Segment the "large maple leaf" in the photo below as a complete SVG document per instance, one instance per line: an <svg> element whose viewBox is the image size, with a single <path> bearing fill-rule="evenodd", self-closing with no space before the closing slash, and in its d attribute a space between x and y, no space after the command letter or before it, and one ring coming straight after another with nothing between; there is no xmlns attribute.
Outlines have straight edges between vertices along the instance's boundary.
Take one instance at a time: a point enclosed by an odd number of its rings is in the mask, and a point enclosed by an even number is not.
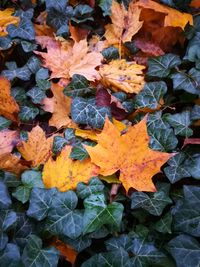
<svg viewBox="0 0 200 267"><path fill-rule="evenodd" d="M71 148L70 146L66 146L61 152L61 153L57 158L55 161L51 158L45 163L43 171L43 176L42 176L44 183L47 188L57 187L58 189L59 190L63 192L68 190L75 189L77 185L79 182L83 182L87 183L90 179L93 176L97 175L98 171L98 167L95 164L91 163L90 159L86 159L82 161L77 160L75 161L70 158Z"/></svg>
<svg viewBox="0 0 200 267"><path fill-rule="evenodd" d="M149 139L146 126L146 119L143 119L140 123L128 128L127 132L122 136L120 132L107 118L102 133L98 135L98 144L94 147L85 146L86 149L90 156L93 163L100 167L99 173L104 176L111 175L120 169L120 176L119 178L127 192L131 187L139 191L156 191L155 187L152 181L153 176L160 171L160 168L173 154L159 152L151 150L148 145Z"/></svg>
<svg viewBox="0 0 200 267"><path fill-rule="evenodd" d="M11 92L11 87L10 83L6 78L1 76L0 79L0 115L2 115L8 119L12 120L13 121L17 121L18 118L17 115L19 111L19 107L14 98L12 97Z"/></svg>
<svg viewBox="0 0 200 267"><path fill-rule="evenodd" d="M52 40L48 40L46 45L47 47L47 53L43 52L34 52L39 55L43 57L43 66L47 67L52 71L51 78L63 78L68 79L75 74L79 74L85 76L89 81L93 81L99 78L98 72L95 68L101 64L103 57L100 52L88 52L89 48L85 39L79 42L75 42L73 46L68 42L63 42Z"/></svg>
<svg viewBox="0 0 200 267"><path fill-rule="evenodd" d="M53 138L52 137L46 138L45 133L39 126L35 126L28 134L28 140L26 141L22 141L17 147L19 151L23 157L26 161L30 161L30 163L32 167L36 167L40 165L41 164L45 163L50 156L51 154L51 150L53 142Z"/></svg>
<svg viewBox="0 0 200 267"><path fill-rule="evenodd" d="M134 1L131 2L129 6L128 11L125 8L123 4L120 4L115 1L112 2L111 12L111 16L112 24L109 24L105 26L106 29L105 36L109 44L115 44L123 42L127 42L131 41L132 37L139 31L143 24L143 22L139 20L141 9L139 8L134 6Z"/></svg>

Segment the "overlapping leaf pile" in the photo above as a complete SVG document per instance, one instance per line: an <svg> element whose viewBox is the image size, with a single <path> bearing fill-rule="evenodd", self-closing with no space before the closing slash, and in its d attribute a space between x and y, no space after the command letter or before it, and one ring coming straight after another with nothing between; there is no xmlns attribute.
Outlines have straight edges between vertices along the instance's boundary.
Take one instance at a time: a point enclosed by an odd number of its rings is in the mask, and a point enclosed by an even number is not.
<svg viewBox="0 0 200 267"><path fill-rule="evenodd" d="M126 267L198 267L200 260L200 229L199 225L200 215L200 128L200 30L199 1L182 0L178 1L154 1L150 0L128 1L101 0L95 1L16 0L11 1L3 0L0 5L0 179L0 266L39 266Z"/></svg>

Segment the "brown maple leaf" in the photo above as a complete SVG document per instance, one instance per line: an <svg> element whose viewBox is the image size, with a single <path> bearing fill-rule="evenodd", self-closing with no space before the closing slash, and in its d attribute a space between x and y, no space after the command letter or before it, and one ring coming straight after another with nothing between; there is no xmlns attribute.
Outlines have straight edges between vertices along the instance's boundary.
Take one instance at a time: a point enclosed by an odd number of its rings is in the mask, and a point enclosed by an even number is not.
<svg viewBox="0 0 200 267"><path fill-rule="evenodd" d="M99 173L104 176L111 175L120 169L120 175L119 180L121 181L127 192L131 187L139 191L156 191L155 187L152 181L152 177L159 172L161 167L173 154L164 153L151 150L148 145L149 139L146 126L146 119L143 119L140 123L128 128L127 132L122 136L120 132L107 118L102 133L98 135L98 144L94 147L85 146L86 149L90 156L93 163L100 167Z"/></svg>
<svg viewBox="0 0 200 267"><path fill-rule="evenodd" d="M25 170L29 168L25 165L25 162L18 157L10 153L7 153L0 155L0 169L6 171L13 173L17 175L19 175Z"/></svg>

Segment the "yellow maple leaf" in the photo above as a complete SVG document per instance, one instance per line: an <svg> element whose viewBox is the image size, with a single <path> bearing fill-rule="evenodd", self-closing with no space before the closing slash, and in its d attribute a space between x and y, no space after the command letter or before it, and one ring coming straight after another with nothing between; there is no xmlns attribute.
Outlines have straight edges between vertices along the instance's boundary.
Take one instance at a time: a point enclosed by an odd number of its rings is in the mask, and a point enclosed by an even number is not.
<svg viewBox="0 0 200 267"><path fill-rule="evenodd" d="M118 2L114 1L112 1L111 13L111 17L112 23L105 26L106 30L105 35L105 37L109 43L110 44L115 44L123 42L127 42L131 41L132 37L139 31L143 24L143 22L139 20L141 9L137 7L134 6L134 1L132 1L129 5L129 6L128 10L126 10L123 4L119 4Z"/></svg>
<svg viewBox="0 0 200 267"><path fill-rule="evenodd" d="M51 155L52 144L53 142L53 137L47 138L46 139L45 133L41 127L37 126L36 125L28 134L28 140L26 141L22 141L19 145L18 143L17 148L18 150L26 161L30 161L30 163L32 167L36 167L40 165L40 164L44 164Z"/></svg>
<svg viewBox="0 0 200 267"><path fill-rule="evenodd" d="M10 8L8 8L2 11L0 9L0 37L6 36L7 35L7 31L6 30L7 26L11 24L18 25L19 21L19 17L12 16L13 12L14 14L14 9Z"/></svg>
<svg viewBox="0 0 200 267"><path fill-rule="evenodd" d="M119 60L114 60L109 63L110 64L105 64L101 67L100 68L99 72L101 77L101 81L104 86L108 87L112 87L113 90L118 91L122 90L123 91L127 93L139 93L142 89L144 85L144 75L142 71L146 67L133 62L127 62L127 61L123 59Z"/></svg>
<svg viewBox="0 0 200 267"><path fill-rule="evenodd" d="M158 152L160 151L154 151L149 148L148 143L149 139L146 126L146 119L143 119L140 123L128 128L127 132L122 136L119 130L107 119L101 134L98 135L98 144L94 147L85 146L86 149L90 156L93 163L100 167L99 174L106 176L111 175L120 169L120 176L119 178L127 192L131 187L139 191L156 191L155 187L152 181L152 177L157 173L160 172L160 168L173 154Z"/></svg>
<svg viewBox="0 0 200 267"><path fill-rule="evenodd" d="M97 175L98 171L98 167L92 163L91 163L90 159L86 159L82 161L76 160L72 160L69 156L71 152L71 147L66 145L63 149L60 154L55 161L51 158L45 163L42 176L44 184L48 188L56 187L62 192L76 188L76 187L79 182L83 182L87 183L93 176Z"/></svg>
<svg viewBox="0 0 200 267"><path fill-rule="evenodd" d="M10 89L11 87L10 83L6 78L1 76L0 79L0 115L2 115L8 119L13 120L11 121L16 121L18 120L18 116L17 115L19 111L19 107L14 98L12 97Z"/></svg>
<svg viewBox="0 0 200 267"><path fill-rule="evenodd" d="M55 41L48 38L47 43L44 44L47 46L47 53L43 52L34 52L39 55L43 57L43 66L47 67L52 71L51 78L63 78L67 79L71 78L75 74L79 74L84 76L90 81L94 81L95 79L99 79L99 75L97 70L95 68L100 65L103 58L100 52L89 52L89 50L86 39L74 43L72 47L71 43L66 41L60 42L60 40Z"/></svg>
<svg viewBox="0 0 200 267"><path fill-rule="evenodd" d="M11 152L12 150L19 140L19 133L17 131L13 131L6 129L1 131L0 132L0 155Z"/></svg>

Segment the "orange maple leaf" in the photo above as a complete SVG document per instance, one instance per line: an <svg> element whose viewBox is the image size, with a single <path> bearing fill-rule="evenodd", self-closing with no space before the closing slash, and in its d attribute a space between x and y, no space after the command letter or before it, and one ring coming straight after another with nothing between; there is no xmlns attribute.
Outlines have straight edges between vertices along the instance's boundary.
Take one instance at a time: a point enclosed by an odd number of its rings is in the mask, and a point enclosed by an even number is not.
<svg viewBox="0 0 200 267"><path fill-rule="evenodd" d="M79 74L84 76L90 81L94 81L95 79L99 79L99 75L97 70L95 68L101 64L103 57L100 52L89 52L87 43L86 39L82 40L79 42L75 42L72 47L71 42L64 42L52 40L51 41L49 37L45 44L47 47L47 53L43 52L34 52L39 55L43 57L43 66L47 67L52 71L51 78L63 78L68 79L75 74Z"/></svg>
<svg viewBox="0 0 200 267"><path fill-rule="evenodd" d="M6 129L1 131L0 132L0 155L11 152L12 150L19 140L19 133L17 131L13 131Z"/></svg>
<svg viewBox="0 0 200 267"><path fill-rule="evenodd" d="M131 187L139 191L156 191L155 187L152 181L153 176L160 171L160 168L173 154L159 152L151 150L148 145L149 139L146 126L146 119L143 119L140 123L128 128L127 132L122 136L119 130L107 119L101 134L98 135L98 144L94 147L85 146L86 149L90 156L93 163L100 167L99 173L105 176L110 175L120 170L120 176L119 178L127 192Z"/></svg>
<svg viewBox="0 0 200 267"><path fill-rule="evenodd" d="M22 160L18 157L10 153L6 153L1 155L0 156L0 169L6 171L11 172L17 175L20 175L23 171L27 169L28 167L24 165L24 161Z"/></svg>
<svg viewBox="0 0 200 267"><path fill-rule="evenodd" d="M105 26L106 30L105 35L105 37L109 43L110 44L115 44L123 42L127 42L131 41L132 37L139 31L143 24L143 22L139 20L141 9L137 7L134 6L134 1L132 1L129 5L128 12L125 8L123 4L120 4L115 1L112 1L111 13L111 17L112 23Z"/></svg>
<svg viewBox="0 0 200 267"><path fill-rule="evenodd" d="M13 121L17 121L18 119L17 115L19 111L19 107L14 98L12 97L10 89L11 87L10 83L6 78L1 76L0 79L0 115L2 115L8 119L12 120Z"/></svg>
<svg viewBox="0 0 200 267"><path fill-rule="evenodd" d="M62 192L76 188L76 187L79 182L83 182L87 183L93 176L97 175L98 171L98 167L92 163L91 163L90 159L86 159L82 161L76 160L76 161L69 158L71 151L71 146L67 146L63 148L60 154L55 161L51 158L45 163L42 176L44 184L48 188L56 187Z"/></svg>
<svg viewBox="0 0 200 267"><path fill-rule="evenodd" d="M14 14L14 9L10 8L8 8L2 11L0 9L0 36L2 37L7 35L7 31L6 30L7 26L11 24L18 25L20 19L19 18L19 17L12 16L13 12Z"/></svg>
<svg viewBox="0 0 200 267"><path fill-rule="evenodd" d="M52 83L51 88L51 90L54 96L52 97L54 98L45 98L43 101L44 107L43 107L45 111L48 111L52 113L52 116L50 120L49 121L49 125L58 128L58 129L64 126L70 126L72 125L72 121L69 117L70 111L71 102L71 98L68 97L63 94L64 87L59 86L58 84Z"/></svg>
<svg viewBox="0 0 200 267"><path fill-rule="evenodd" d="M53 137L47 138L46 139L45 133L42 128L38 127L40 126L35 126L28 134L28 140L26 141L22 141L19 145L18 143L17 148L18 150L26 161L30 161L30 163L32 167L36 167L40 165L41 164L45 163L50 156L52 152L51 152L53 140Z"/></svg>
<svg viewBox="0 0 200 267"><path fill-rule="evenodd" d="M100 68L99 72L101 76L101 81L104 86L108 87L112 87L113 90L117 91L121 91L121 90L127 93L139 93L142 89L144 85L144 75L142 71L146 67L133 62L127 62L127 61L123 59L121 60L114 60L109 63L110 64L105 64L101 67Z"/></svg>

